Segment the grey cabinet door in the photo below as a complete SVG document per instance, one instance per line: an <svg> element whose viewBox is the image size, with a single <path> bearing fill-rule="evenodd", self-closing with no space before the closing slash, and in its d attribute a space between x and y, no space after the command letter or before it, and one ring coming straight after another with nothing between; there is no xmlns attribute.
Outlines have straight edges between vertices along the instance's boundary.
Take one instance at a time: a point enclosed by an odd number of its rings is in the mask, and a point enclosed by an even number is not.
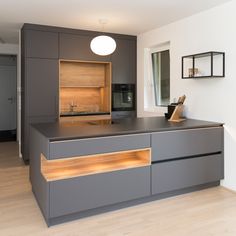
<svg viewBox="0 0 236 236"><path fill-rule="evenodd" d="M41 58L48 58L57 59L59 54L58 51L58 46L59 34L54 32L50 32L33 30L26 30L25 33L25 50L26 57Z"/></svg>
<svg viewBox="0 0 236 236"><path fill-rule="evenodd" d="M180 157L184 157L203 154L212 153L223 151L223 127L216 127L218 128L213 128L193 129L177 131L163 132L159 132L151 134L152 152L152 161L158 161L167 159L171 159Z"/></svg>
<svg viewBox="0 0 236 236"><path fill-rule="evenodd" d="M173 161L161 163L153 164L151 169L152 175L152 194L162 193L185 188L198 185L217 181L223 178L223 158L220 154L218 155L214 155L195 158Z"/></svg>
<svg viewBox="0 0 236 236"><path fill-rule="evenodd" d="M94 54L90 48L90 43L93 38L93 36L80 35L70 34L60 33L60 43L59 47L60 49L60 53L59 57L62 59L85 60L83 61L111 61L111 57L110 55L106 56L101 56Z"/></svg>
<svg viewBox="0 0 236 236"><path fill-rule="evenodd" d="M65 157L81 156L86 155L115 152L137 149L147 148L150 147L150 134L130 134L132 135L111 136L85 139L75 140L56 141L50 143L50 159L57 159Z"/></svg>
<svg viewBox="0 0 236 236"><path fill-rule="evenodd" d="M74 178L52 182L50 182L50 217L56 217L95 208L109 205L126 201L143 197L150 195L150 167L144 167L140 168L137 168L107 173Z"/></svg>
<svg viewBox="0 0 236 236"><path fill-rule="evenodd" d="M58 109L59 91L59 71L58 60L48 59L39 59L28 58L26 61L26 70L27 102L27 116L58 116L58 112L59 108Z"/></svg>
<svg viewBox="0 0 236 236"><path fill-rule="evenodd" d="M116 42L117 43L117 47L115 51L112 55L112 83L126 84L128 83L135 84L136 82L136 41L132 40L117 39Z"/></svg>

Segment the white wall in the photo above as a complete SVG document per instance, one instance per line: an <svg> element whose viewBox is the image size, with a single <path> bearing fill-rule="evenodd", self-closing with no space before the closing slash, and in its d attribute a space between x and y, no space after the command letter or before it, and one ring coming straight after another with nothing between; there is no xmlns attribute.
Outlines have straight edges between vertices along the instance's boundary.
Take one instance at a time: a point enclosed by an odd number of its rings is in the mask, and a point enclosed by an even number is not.
<svg viewBox="0 0 236 236"><path fill-rule="evenodd" d="M158 29L153 30L138 36L138 49L137 53L138 57L138 82L137 86L138 92L138 116L149 116L144 110L144 81L146 78L144 64L144 50L155 45L170 41L170 54L171 94L171 98L178 97L184 94L187 96L186 103L186 111L187 117L205 120L223 122L225 123L225 179L222 184L229 188L236 190L236 100L236 31L235 27L236 17L236 0L230 2L176 22ZM224 51L226 54L226 74L225 78L212 79L186 80L181 79L181 57L185 55L204 52L207 51Z"/></svg>
<svg viewBox="0 0 236 236"><path fill-rule="evenodd" d="M6 54L13 55L17 55L17 140L20 141L20 134L21 130L20 119L20 109L21 111L20 104L20 67L21 69L20 62L20 49L18 44L0 44L0 54Z"/></svg>

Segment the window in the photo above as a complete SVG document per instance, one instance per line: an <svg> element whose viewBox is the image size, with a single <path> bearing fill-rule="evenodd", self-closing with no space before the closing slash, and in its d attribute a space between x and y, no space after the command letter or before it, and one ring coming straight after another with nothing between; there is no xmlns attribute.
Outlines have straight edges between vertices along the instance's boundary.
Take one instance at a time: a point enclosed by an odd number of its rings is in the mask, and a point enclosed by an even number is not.
<svg viewBox="0 0 236 236"><path fill-rule="evenodd" d="M152 50L151 54L153 83L155 102L155 106L166 106L169 104L170 100L170 55L169 50L157 51Z"/></svg>

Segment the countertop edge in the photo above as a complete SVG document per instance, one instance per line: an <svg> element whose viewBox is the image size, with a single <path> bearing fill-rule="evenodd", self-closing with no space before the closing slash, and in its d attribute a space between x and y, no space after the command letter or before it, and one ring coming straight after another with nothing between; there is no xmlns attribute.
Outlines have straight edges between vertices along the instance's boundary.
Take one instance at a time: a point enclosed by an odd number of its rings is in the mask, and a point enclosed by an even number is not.
<svg viewBox="0 0 236 236"><path fill-rule="evenodd" d="M142 134L148 133L163 132L169 132L179 130L201 129L206 128L223 127L224 123L214 123L216 124L203 125L188 127L176 127L169 129L171 128L164 128L145 130L136 130L132 131L128 130L129 131L123 131L104 134L99 135L98 133L96 136L96 134L84 136L74 137L75 136L67 137L54 137L50 138L46 137L49 141L50 142L64 141L68 140L85 139L95 138L104 137L119 136L123 135Z"/></svg>

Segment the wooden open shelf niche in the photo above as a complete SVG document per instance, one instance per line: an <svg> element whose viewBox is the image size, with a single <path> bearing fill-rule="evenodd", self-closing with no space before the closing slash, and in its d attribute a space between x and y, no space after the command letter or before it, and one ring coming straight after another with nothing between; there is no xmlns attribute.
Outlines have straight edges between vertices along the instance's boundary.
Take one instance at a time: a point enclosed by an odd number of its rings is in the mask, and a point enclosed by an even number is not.
<svg viewBox="0 0 236 236"><path fill-rule="evenodd" d="M80 112L80 111L93 112L111 112L111 62L105 62L83 61L64 60L60 60L60 92L59 90L60 98L60 113L69 111L71 101L78 106L73 110Z"/></svg>
<svg viewBox="0 0 236 236"><path fill-rule="evenodd" d="M52 181L59 180L76 177L88 175L108 172L126 169L147 166L151 164L151 148L146 149L132 150L119 152L100 154L84 156L65 158L57 160L47 160L43 154L41 154L41 172L44 177L47 181Z"/></svg>

